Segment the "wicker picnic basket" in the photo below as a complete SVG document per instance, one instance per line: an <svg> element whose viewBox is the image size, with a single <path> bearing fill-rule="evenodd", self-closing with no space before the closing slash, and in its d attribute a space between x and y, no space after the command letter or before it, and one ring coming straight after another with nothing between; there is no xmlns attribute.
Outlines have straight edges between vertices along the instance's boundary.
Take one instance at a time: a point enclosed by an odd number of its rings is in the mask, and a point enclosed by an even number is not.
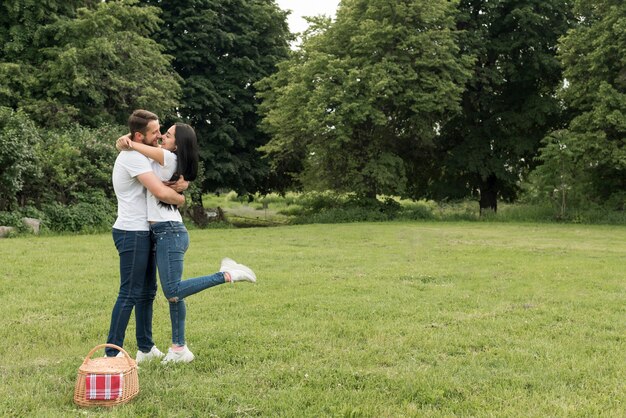
<svg viewBox="0 0 626 418"><path fill-rule="evenodd" d="M75 388L74 397L74 401L77 405L85 407L98 406L104 406L109 407L123 404L129 401L139 393L138 371L136 362L129 355L125 350L118 346L113 344L102 344L93 348L85 358L82 364L79 368ZM122 376L121 395L114 399L90 399L86 389L87 385L86 380L89 377L94 375L113 375ZM96 351L106 347L110 347L118 350L125 355L122 357L110 357L90 358Z"/></svg>

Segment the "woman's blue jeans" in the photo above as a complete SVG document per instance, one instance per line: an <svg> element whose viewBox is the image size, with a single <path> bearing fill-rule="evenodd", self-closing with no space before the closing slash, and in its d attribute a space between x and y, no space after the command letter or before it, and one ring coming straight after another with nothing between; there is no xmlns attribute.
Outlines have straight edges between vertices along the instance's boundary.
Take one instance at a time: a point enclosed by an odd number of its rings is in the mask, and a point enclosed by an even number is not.
<svg viewBox="0 0 626 418"><path fill-rule="evenodd" d="M133 308L135 309L137 345L140 351L149 352L154 345L152 334L153 303L157 292L155 256L155 251L151 238L150 231L126 231L113 229L112 233L114 242L119 254L120 266L120 286L117 299L112 312L109 333L107 342L123 347L126 331ZM105 348L106 356L115 356L119 351L112 348Z"/></svg>
<svg viewBox="0 0 626 418"><path fill-rule="evenodd" d="M216 285L225 283L224 274L220 272L207 276L203 276L182 281L184 255L189 245L189 236L184 223L170 221L151 224L152 237L156 247L156 260L162 289L169 302L172 331L172 343L178 345L185 345L185 327L186 309L184 298Z"/></svg>

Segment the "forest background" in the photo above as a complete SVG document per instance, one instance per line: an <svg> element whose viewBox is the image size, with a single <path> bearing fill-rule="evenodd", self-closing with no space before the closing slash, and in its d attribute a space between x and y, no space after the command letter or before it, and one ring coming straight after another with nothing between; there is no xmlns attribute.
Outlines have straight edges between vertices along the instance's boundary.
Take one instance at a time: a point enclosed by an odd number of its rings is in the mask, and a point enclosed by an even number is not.
<svg viewBox="0 0 626 418"><path fill-rule="evenodd" d="M481 216L494 217L500 202L550 207L552 220L585 221L583 214L602 212L606 221L623 222L626 191L624 136L626 131L626 4L616 0L503 0L499 1L341 0L334 20L315 16L297 42L287 25L287 15L273 0L192 0L58 1L10 0L0 3L0 224L20 227L22 217L39 218L50 231L84 231L109 229L116 212L110 176L116 153L113 141L126 131L126 119L135 108L146 108L160 115L163 127L179 120L191 124L198 133L203 171L190 191L189 215L202 226L206 196L232 191L249 201L273 194L299 193L310 214L343 205L392 218L403 210L401 202L428 202L425 206L474 201Z"/></svg>

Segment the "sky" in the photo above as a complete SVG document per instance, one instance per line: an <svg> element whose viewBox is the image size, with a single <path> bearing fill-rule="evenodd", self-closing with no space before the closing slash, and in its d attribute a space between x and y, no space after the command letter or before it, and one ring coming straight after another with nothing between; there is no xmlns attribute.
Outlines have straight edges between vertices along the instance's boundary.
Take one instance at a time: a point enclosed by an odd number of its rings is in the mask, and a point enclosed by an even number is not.
<svg viewBox="0 0 626 418"><path fill-rule="evenodd" d="M291 32L301 32L305 30L307 26L306 22L301 16L316 16L322 14L335 18L335 12L339 3L339 0L275 0L279 7L285 10L292 10L292 11L288 18L288 22Z"/></svg>

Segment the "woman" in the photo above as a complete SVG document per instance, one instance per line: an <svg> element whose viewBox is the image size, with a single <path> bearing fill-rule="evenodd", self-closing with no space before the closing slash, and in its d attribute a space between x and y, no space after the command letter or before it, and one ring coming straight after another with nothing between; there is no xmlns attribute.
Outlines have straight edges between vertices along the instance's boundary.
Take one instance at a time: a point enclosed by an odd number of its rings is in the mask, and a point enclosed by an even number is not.
<svg viewBox="0 0 626 418"><path fill-rule="evenodd" d="M181 214L175 206L163 203L147 190L147 212L153 241L156 247L156 262L163 291L169 302L172 331L172 345L162 362L191 362L194 356L185 343L185 327L186 309L184 298L211 287L227 282L245 281L256 282L256 276L251 269L228 258L222 260L220 271L212 275L182 280L184 254L189 246L189 235L182 221ZM118 148L125 150L135 150L153 160L153 171L164 181L174 181L181 177L191 182L196 179L198 167L198 147L195 132L188 124L177 123L168 129L162 140L161 148L130 141L129 136L118 138Z"/></svg>

